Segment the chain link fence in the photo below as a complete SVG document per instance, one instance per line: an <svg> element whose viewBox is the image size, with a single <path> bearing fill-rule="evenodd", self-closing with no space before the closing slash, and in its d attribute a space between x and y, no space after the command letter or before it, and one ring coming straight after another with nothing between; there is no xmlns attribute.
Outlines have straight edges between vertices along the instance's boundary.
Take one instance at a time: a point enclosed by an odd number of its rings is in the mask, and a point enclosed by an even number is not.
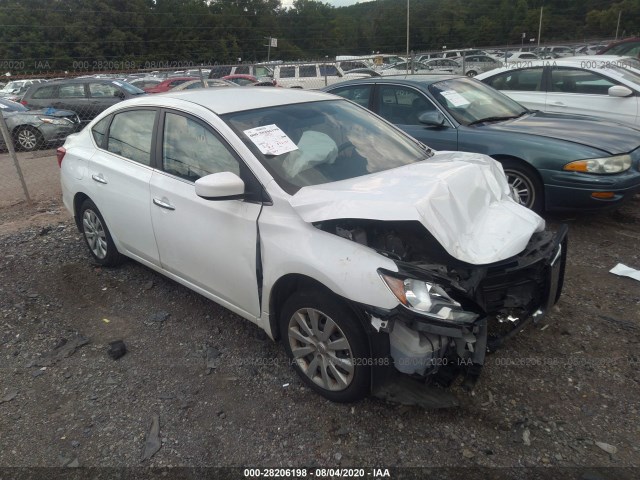
<svg viewBox="0 0 640 480"><path fill-rule="evenodd" d="M99 65L91 72L91 65L83 65L81 70L70 72L48 72L40 78L13 79L3 90L0 105L4 120L3 134L0 138L0 187L5 194L0 202L0 207L24 201L36 200L59 193L59 174L54 150L68 135L79 131L102 111L118 102L147 93L152 94L168 91L239 86L244 88L263 87L317 89L346 80L396 74L461 74L472 76L514 62L530 61L526 54L534 48L525 46L520 48L509 46L423 52L411 52L408 59L404 54L375 54L359 56L342 56L295 62L240 63L221 65L157 65L156 69L120 71L105 70L113 65ZM564 55L579 54L577 46L566 45ZM542 58L555 58L548 46ZM229 95L241 95L238 89L229 90ZM562 49L555 45L559 53Z"/></svg>

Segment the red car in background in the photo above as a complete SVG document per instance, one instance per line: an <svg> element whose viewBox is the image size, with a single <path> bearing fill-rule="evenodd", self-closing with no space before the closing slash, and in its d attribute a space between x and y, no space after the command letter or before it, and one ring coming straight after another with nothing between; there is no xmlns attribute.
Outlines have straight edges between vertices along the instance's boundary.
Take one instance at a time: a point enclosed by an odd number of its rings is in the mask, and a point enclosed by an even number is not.
<svg viewBox="0 0 640 480"><path fill-rule="evenodd" d="M189 76L181 76L179 77L170 77L164 80L157 85L156 86L144 88L145 92L153 94L166 92L179 85L186 82L195 80L199 79L197 77Z"/></svg>
<svg viewBox="0 0 640 480"><path fill-rule="evenodd" d="M604 48L597 52L597 55L614 55L635 57L640 58L640 37L632 37L617 41L611 43Z"/></svg>
<svg viewBox="0 0 640 480"><path fill-rule="evenodd" d="M277 82L273 79L268 77L261 77L259 78L252 75L244 74L233 74L231 75L223 76L222 79L232 82L240 86L245 86L249 85L258 86L277 86Z"/></svg>

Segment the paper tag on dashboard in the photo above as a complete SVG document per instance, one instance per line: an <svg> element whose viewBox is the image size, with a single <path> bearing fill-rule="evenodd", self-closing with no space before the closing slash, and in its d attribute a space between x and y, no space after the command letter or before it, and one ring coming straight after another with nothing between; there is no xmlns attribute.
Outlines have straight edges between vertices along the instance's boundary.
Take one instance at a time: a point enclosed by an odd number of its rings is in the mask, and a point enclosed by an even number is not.
<svg viewBox="0 0 640 480"><path fill-rule="evenodd" d="M243 131L247 136L258 148L262 154L275 156L284 154L298 149L295 143L275 124L258 127Z"/></svg>

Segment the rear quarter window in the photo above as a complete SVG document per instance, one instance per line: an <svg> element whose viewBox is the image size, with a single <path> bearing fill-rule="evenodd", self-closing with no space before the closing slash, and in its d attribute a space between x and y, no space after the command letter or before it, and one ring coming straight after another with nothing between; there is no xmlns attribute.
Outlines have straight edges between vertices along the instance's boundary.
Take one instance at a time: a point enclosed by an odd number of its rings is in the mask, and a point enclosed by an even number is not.
<svg viewBox="0 0 640 480"><path fill-rule="evenodd" d="M37 99L44 99L57 98L56 86L43 86L36 89L31 96L32 98Z"/></svg>

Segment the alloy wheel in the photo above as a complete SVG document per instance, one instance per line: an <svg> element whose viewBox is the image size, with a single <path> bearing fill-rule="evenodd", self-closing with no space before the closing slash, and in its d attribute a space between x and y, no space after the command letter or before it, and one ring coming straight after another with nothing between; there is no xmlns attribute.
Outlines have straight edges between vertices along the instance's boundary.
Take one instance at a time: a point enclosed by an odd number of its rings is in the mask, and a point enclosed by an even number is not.
<svg viewBox="0 0 640 480"><path fill-rule="evenodd" d="M526 207L529 208L535 203L535 190L534 186L529 178L519 172L511 170L505 170L505 174L510 188L514 198L517 202Z"/></svg>
<svg viewBox="0 0 640 480"><path fill-rule="evenodd" d="M38 138L36 134L31 130L27 128L23 128L18 134L18 142L21 147L25 150L32 150L36 148L38 144Z"/></svg>
<svg viewBox="0 0 640 480"><path fill-rule="evenodd" d="M302 308L294 313L290 319L288 327L288 339L294 360L301 370L307 377L321 388L331 391L340 391L346 389L353 381L355 370L351 345L342 330L329 316L318 310L311 308Z"/></svg>
<svg viewBox="0 0 640 480"><path fill-rule="evenodd" d="M99 218L95 212L89 209L84 211L83 220L83 231L90 249L95 256L99 259L104 259L107 255L107 239L105 230Z"/></svg>

